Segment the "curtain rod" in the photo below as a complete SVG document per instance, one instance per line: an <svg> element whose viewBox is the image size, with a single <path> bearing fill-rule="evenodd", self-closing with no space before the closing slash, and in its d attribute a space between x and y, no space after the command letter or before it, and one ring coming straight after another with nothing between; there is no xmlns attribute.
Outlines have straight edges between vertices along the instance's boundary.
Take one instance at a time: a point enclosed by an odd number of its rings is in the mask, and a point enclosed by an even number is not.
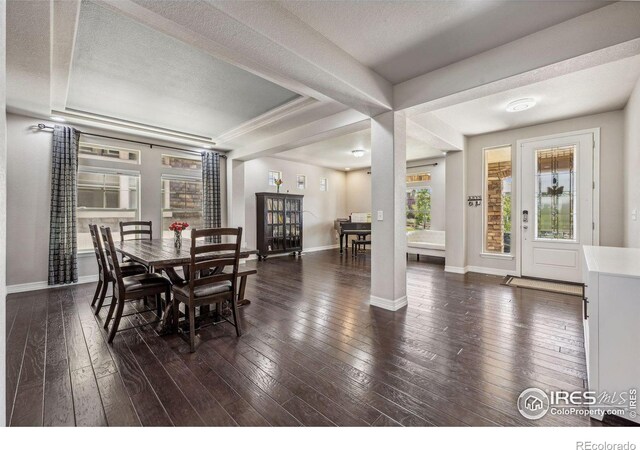
<svg viewBox="0 0 640 450"><path fill-rule="evenodd" d="M77 130L82 135L97 137L139 144L148 145L150 148L157 147L180 151L184 152L193 153L200 155L202 152L195 150L184 149L160 144L154 144L147 142L128 139L98 134L85 132ZM53 130L54 128L43 123L39 123L36 127L40 130ZM227 159L227 155L214 151L214 153L218 154L221 158ZM205 150L206 151L212 151L210 150Z"/></svg>

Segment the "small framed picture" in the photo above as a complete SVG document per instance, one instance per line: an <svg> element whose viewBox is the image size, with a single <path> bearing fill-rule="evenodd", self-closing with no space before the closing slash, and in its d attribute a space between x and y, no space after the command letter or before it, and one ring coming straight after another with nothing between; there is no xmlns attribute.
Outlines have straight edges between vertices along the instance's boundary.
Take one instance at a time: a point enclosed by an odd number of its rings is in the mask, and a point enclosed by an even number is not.
<svg viewBox="0 0 640 450"><path fill-rule="evenodd" d="M297 188L301 190L304 190L306 187L306 176L304 175L297 175Z"/></svg>

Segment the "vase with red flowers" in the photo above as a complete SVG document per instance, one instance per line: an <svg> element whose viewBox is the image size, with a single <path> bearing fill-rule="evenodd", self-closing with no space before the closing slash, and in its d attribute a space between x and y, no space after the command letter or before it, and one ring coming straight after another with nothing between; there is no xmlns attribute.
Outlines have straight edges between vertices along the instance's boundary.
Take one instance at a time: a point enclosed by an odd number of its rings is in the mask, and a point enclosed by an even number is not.
<svg viewBox="0 0 640 450"><path fill-rule="evenodd" d="M182 244L182 231L189 227L189 224L186 222L174 222L169 226L169 230L174 231L174 246L179 249L181 248Z"/></svg>

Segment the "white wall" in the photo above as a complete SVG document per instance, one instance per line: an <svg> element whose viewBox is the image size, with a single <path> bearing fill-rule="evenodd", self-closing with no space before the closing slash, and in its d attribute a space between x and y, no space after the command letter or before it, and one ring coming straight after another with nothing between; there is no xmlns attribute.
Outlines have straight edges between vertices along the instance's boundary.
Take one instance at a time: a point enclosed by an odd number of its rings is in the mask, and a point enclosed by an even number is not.
<svg viewBox="0 0 640 450"><path fill-rule="evenodd" d="M0 35L0 406L0 426L6 425L6 375L6 227L6 112L6 33L2 31ZM5 0L0 0L0 31L6 29L6 4Z"/></svg>
<svg viewBox="0 0 640 450"><path fill-rule="evenodd" d="M624 120L625 124L624 133L624 188L625 192L623 216L624 218L624 245L627 247L640 247L640 176L638 176L640 169L640 78L635 87L624 111ZM636 220L632 220L632 210L636 210Z"/></svg>
<svg viewBox="0 0 640 450"><path fill-rule="evenodd" d="M433 158L407 162L407 174L418 171L426 170L431 173L431 182L427 184L432 190L431 230L445 230L445 223L446 167L445 158ZM347 213L346 217L353 212L371 212L371 175L367 173L371 169L365 169L347 172L346 179L346 197ZM420 167L421 165L437 163L437 166Z"/></svg>
<svg viewBox="0 0 640 450"><path fill-rule="evenodd" d="M268 185L268 170L282 171L282 178L284 182L280 189L280 193L300 194L304 195L303 205L304 209L303 222L303 248L307 249L328 246L338 244L334 231L334 220L339 217L346 217L346 200L345 196L346 178L344 172L307 164L295 162L274 158L261 158L245 162L245 233L248 248L256 248L256 205L255 192L276 192L276 187ZM306 175L306 190L299 190L296 186L296 175ZM320 177L328 178L328 184L329 188L327 192L320 192Z"/></svg>
<svg viewBox="0 0 640 450"><path fill-rule="evenodd" d="M8 222L6 232L11 238L7 246L7 282L9 286L30 283L47 282L50 194L50 174L52 133L44 131L34 131L32 127L43 120L8 113L7 118L7 150L8 155L7 176L7 214ZM161 165L161 154L179 154L181 153L158 147L127 143L126 147L141 150L141 165L109 162L109 166L118 167L125 170L139 170L141 175L141 220L151 220L154 224L154 236L160 236L161 212L161 174L169 172ZM79 254L78 263L79 277L97 276L97 268L94 253ZM226 175L225 160L222 159L221 169L222 203L223 223L226 223ZM118 137L136 139L135 137L93 129L81 125L80 130ZM189 175L188 171L171 170L171 173ZM118 141L106 140L105 143L122 146ZM104 165L100 162L82 163L85 165ZM141 140L158 144L162 143L145 138Z"/></svg>
<svg viewBox="0 0 640 450"><path fill-rule="evenodd" d="M551 123L476 136L468 138L467 157L467 195L483 195L483 176L482 153L484 148L511 144L513 152L513 168L517 167L517 157L516 140L532 138L599 127L601 132L600 159L600 246L622 246L624 241L623 200L624 187L623 182L623 111L616 111L606 113L559 121ZM483 223L483 207L467 207L467 265L495 269L499 271L516 271L517 246L519 231L514 228L512 238L514 259L497 259L493 257L481 256L483 239L482 233ZM513 214L518 214L517 195L515 188L515 178L518 174L514 174L514 199Z"/></svg>

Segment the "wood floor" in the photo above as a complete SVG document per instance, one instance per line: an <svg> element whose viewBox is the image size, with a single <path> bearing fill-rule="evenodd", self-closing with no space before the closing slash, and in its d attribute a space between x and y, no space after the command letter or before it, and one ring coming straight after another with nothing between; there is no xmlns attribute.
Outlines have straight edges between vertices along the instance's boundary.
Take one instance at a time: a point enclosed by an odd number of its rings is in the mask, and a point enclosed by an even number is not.
<svg viewBox="0 0 640 450"><path fill-rule="evenodd" d="M11 425L82 426L161 426L180 425L203 426L465 426L601 425L585 417L545 417L538 421L526 421L515 408L516 397L527 388L582 390L585 382L585 359L579 297L501 286L499 277L471 274L465 275L445 274L441 265L410 260L408 270L409 307L394 313L368 306L370 257L341 257L336 250L306 254L302 258L284 257L246 263L259 271L246 288L252 303L241 311L245 334L236 339L233 327L227 324L201 329L202 343L195 354L189 354L187 344L178 336L158 337L149 327L119 333L112 347L108 345L102 325L106 310L94 317L90 304L95 284L9 295L7 307L7 415Z"/></svg>

